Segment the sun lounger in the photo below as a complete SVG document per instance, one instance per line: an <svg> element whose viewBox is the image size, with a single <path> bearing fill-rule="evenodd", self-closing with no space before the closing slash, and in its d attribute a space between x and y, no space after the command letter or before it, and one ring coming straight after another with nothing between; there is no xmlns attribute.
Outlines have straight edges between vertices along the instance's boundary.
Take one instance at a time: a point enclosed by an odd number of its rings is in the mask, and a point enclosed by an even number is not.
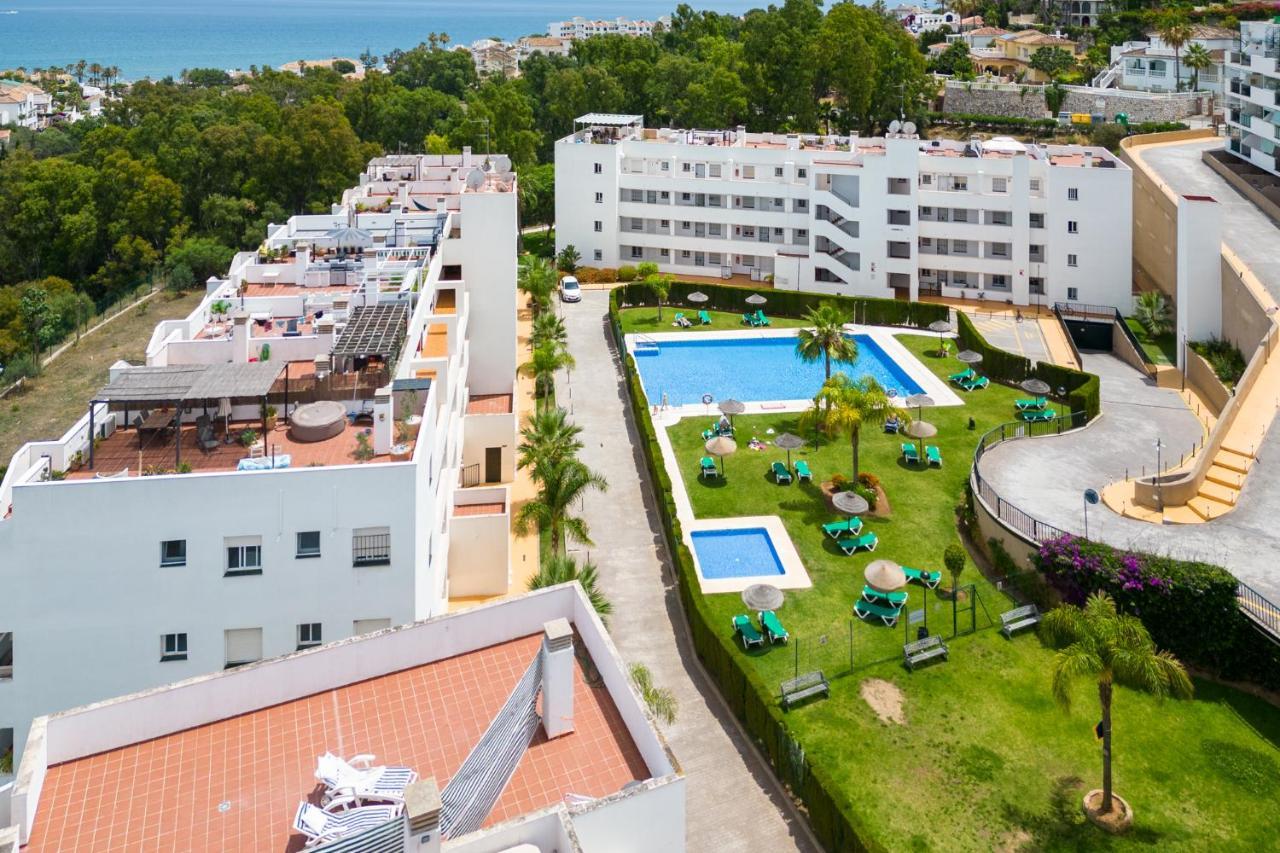
<svg viewBox="0 0 1280 853"><path fill-rule="evenodd" d="M986 388L990 383L988 378L983 375L958 383L964 391L969 392Z"/></svg>
<svg viewBox="0 0 1280 853"><path fill-rule="evenodd" d="M1028 399L1016 399L1014 405L1019 411L1038 410L1044 409L1047 404L1047 400L1044 396Z"/></svg>
<svg viewBox="0 0 1280 853"><path fill-rule="evenodd" d="M850 556L861 550L865 550L871 552L875 550L878 545L878 538L874 532L871 532L854 537L846 538L837 540L838 547L843 551L846 556Z"/></svg>
<svg viewBox="0 0 1280 853"><path fill-rule="evenodd" d="M762 309L758 309L755 313L755 325L762 326L771 326L771 321L764 313Z"/></svg>
<svg viewBox="0 0 1280 853"><path fill-rule="evenodd" d="M902 456L905 462L909 464L919 464L920 460L919 454L916 445L909 443L902 443L901 448Z"/></svg>
<svg viewBox="0 0 1280 853"><path fill-rule="evenodd" d="M902 569L908 581L914 581L932 589L938 586L942 578L941 572L933 572L911 568L903 566Z"/></svg>
<svg viewBox="0 0 1280 853"><path fill-rule="evenodd" d="M374 756L367 754L357 755L349 761L327 752L318 758L315 776L325 787L327 796L332 797L346 796L361 799L381 799L402 800L406 788L417 780L418 774L409 767L397 766L372 766Z"/></svg>
<svg viewBox="0 0 1280 853"><path fill-rule="evenodd" d="M293 823L293 829L307 837L307 846L311 846L384 825L399 816L404 804L378 805L358 805L354 798L345 798L332 804L330 808L322 809L306 801L300 804Z"/></svg>
<svg viewBox="0 0 1280 853"><path fill-rule="evenodd" d="M948 378L951 382L959 384L971 380L976 377L975 371L971 368L966 368L966 369L958 373L950 375Z"/></svg>
<svg viewBox="0 0 1280 853"><path fill-rule="evenodd" d="M1047 422L1052 420L1057 417L1055 409L1045 409L1038 411L1023 411L1018 413L1019 417L1025 422L1031 423L1040 422Z"/></svg>
<svg viewBox="0 0 1280 853"><path fill-rule="evenodd" d="M812 481L812 475L806 460L797 460L795 464L795 471L796 475L800 481Z"/></svg>
<svg viewBox="0 0 1280 853"><path fill-rule="evenodd" d="M940 450L937 446L926 445L925 450L928 464L941 467L943 462Z"/></svg>
<svg viewBox="0 0 1280 853"><path fill-rule="evenodd" d="M861 519L856 517L829 523L823 525L824 533L834 539L838 540L858 535L861 530L863 523Z"/></svg>
<svg viewBox="0 0 1280 853"><path fill-rule="evenodd" d="M790 484L792 481L792 475L781 461L774 461L771 466L771 469L775 479L778 484Z"/></svg>
<svg viewBox="0 0 1280 853"><path fill-rule="evenodd" d="M908 593L904 591L888 592L879 591L865 584L862 590L862 598L871 603L900 608L904 606L908 599Z"/></svg>
<svg viewBox="0 0 1280 853"><path fill-rule="evenodd" d="M753 313L744 313L742 316L742 323L748 325L754 326L757 325Z"/></svg>
<svg viewBox="0 0 1280 853"><path fill-rule="evenodd" d="M715 462L710 456L704 456L700 462L700 476L709 478L718 476L719 472Z"/></svg>
<svg viewBox="0 0 1280 853"><path fill-rule="evenodd" d="M775 611L769 610L758 613L764 633L769 639L771 643L781 642L786 643L789 638L789 634L776 615Z"/></svg>
<svg viewBox="0 0 1280 853"><path fill-rule="evenodd" d="M676 312L673 319L674 325L682 327L689 323L682 312Z"/></svg>
<svg viewBox="0 0 1280 853"><path fill-rule="evenodd" d="M702 432L702 439L704 442L709 440L717 435L716 431L712 429L707 429Z"/></svg>
<svg viewBox="0 0 1280 853"><path fill-rule="evenodd" d="M712 320L709 314L706 310L699 310L698 315L701 325L712 325Z"/></svg>
<svg viewBox="0 0 1280 853"><path fill-rule="evenodd" d="M860 599L855 602L854 609L855 614L864 621L878 619L885 625L891 627L895 625L900 615L901 609L896 607L869 602L864 599Z"/></svg>
<svg viewBox="0 0 1280 853"><path fill-rule="evenodd" d="M745 613L733 617L732 624L734 631L740 638L745 649L754 646L763 646L764 638L752 623L749 617Z"/></svg>

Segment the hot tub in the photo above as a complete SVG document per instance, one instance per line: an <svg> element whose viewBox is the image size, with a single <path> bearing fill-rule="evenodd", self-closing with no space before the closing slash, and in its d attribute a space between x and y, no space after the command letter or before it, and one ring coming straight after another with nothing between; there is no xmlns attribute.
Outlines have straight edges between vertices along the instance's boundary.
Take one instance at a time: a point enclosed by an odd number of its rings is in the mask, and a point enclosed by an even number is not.
<svg viewBox="0 0 1280 853"><path fill-rule="evenodd" d="M346 410L344 404L334 401L320 401L298 407L292 414L289 435L292 440L302 443L320 442L338 435L344 431L347 421Z"/></svg>

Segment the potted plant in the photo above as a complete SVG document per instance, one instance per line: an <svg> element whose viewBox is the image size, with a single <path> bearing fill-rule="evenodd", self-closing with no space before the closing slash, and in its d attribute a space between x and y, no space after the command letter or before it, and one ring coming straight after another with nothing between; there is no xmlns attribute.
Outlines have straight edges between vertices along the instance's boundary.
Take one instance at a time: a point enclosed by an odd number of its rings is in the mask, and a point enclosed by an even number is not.
<svg viewBox="0 0 1280 853"><path fill-rule="evenodd" d="M258 433L252 429L244 429L239 436L239 440L242 446L248 449L258 441Z"/></svg>
<svg viewBox="0 0 1280 853"><path fill-rule="evenodd" d="M375 453L367 432L360 432L356 434L356 447L352 454L357 461L364 462L371 460L375 455Z"/></svg>
<svg viewBox="0 0 1280 853"><path fill-rule="evenodd" d="M274 431L278 422L278 413L275 406L264 404L260 410L260 417L264 420L266 431Z"/></svg>

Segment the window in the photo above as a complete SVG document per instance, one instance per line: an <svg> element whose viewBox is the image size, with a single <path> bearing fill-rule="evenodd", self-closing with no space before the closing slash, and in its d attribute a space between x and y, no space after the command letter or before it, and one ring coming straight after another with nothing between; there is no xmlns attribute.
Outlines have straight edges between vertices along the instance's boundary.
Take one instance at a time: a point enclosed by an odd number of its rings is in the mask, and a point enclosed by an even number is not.
<svg viewBox="0 0 1280 853"><path fill-rule="evenodd" d="M1067 287L1067 297L1068 301L1076 301L1079 299L1078 292L1078 288L1074 287Z"/></svg>
<svg viewBox="0 0 1280 853"><path fill-rule="evenodd" d="M670 226L670 220L662 219L660 222L660 227L663 229L668 229Z"/></svg>
<svg viewBox="0 0 1280 853"><path fill-rule="evenodd" d="M321 557L321 535L319 531L308 531L296 533L296 558L300 559Z"/></svg>
<svg viewBox="0 0 1280 853"><path fill-rule="evenodd" d="M693 164L686 162L682 164L682 172L690 172Z"/></svg>
<svg viewBox="0 0 1280 853"><path fill-rule="evenodd" d="M797 179L807 179L807 168L797 168Z"/></svg>
<svg viewBox="0 0 1280 853"><path fill-rule="evenodd" d="M250 628L248 629L232 629L224 631L225 655L225 668L231 668L254 662L262 659L262 628Z"/></svg>
<svg viewBox="0 0 1280 853"><path fill-rule="evenodd" d="M993 274L990 278L990 283L993 288L1008 288L1008 277L1004 274Z"/></svg>
<svg viewBox="0 0 1280 853"><path fill-rule="evenodd" d="M596 220L593 224L593 230L598 233L602 232L603 228L602 227L602 221Z"/></svg>
<svg viewBox="0 0 1280 853"><path fill-rule="evenodd" d="M774 172L775 177L779 178L783 177L784 173L784 169L781 167L775 167Z"/></svg>
<svg viewBox="0 0 1280 853"><path fill-rule="evenodd" d="M161 549L160 566L165 567L186 565L187 560L186 553L186 540L167 540L161 542Z"/></svg>
<svg viewBox="0 0 1280 853"><path fill-rule="evenodd" d="M665 258L669 258L670 254L670 250L667 248L660 248L659 251L660 257Z"/></svg>
<svg viewBox="0 0 1280 853"><path fill-rule="evenodd" d="M353 621L353 633L356 635L361 635L389 628L392 621L388 618L376 618L374 619L358 619Z"/></svg>
<svg viewBox="0 0 1280 853"><path fill-rule="evenodd" d="M665 172L670 170L670 163L667 161L661 161L661 170Z"/></svg>
<svg viewBox="0 0 1280 853"><path fill-rule="evenodd" d="M1078 201L1078 188L1071 187L1067 189L1067 196L1068 200L1073 201Z"/></svg>
<svg viewBox="0 0 1280 853"><path fill-rule="evenodd" d="M1039 192L1041 187L1041 183L1040 179L1034 178L1029 181L1031 192Z"/></svg>
<svg viewBox="0 0 1280 853"><path fill-rule="evenodd" d="M262 549L260 537L245 537L243 538L226 540L226 548L227 558L224 576L258 575L262 573Z"/></svg>
<svg viewBox="0 0 1280 853"><path fill-rule="evenodd" d="M794 234L795 239L800 240L807 240L808 236L808 229L795 229Z"/></svg>
<svg viewBox="0 0 1280 853"><path fill-rule="evenodd" d="M718 164L711 164L709 167L709 175L713 178L720 178L722 173L722 167Z"/></svg>
<svg viewBox="0 0 1280 853"><path fill-rule="evenodd" d="M708 223L708 235L714 237L720 237L723 233L723 226L719 223Z"/></svg>
<svg viewBox="0 0 1280 853"><path fill-rule="evenodd" d="M595 203L599 204L603 203L603 192L595 192ZM641 200L636 198L634 192L632 196L632 201L638 201Z"/></svg>
<svg viewBox="0 0 1280 853"><path fill-rule="evenodd" d="M963 255L968 253L967 240L958 240L958 239L951 242L952 253L955 254Z"/></svg>
<svg viewBox="0 0 1280 853"><path fill-rule="evenodd" d="M378 528L358 528L353 531L352 540L352 559L354 567L365 566L390 565L390 536L389 529L385 527Z"/></svg>
<svg viewBox="0 0 1280 853"><path fill-rule="evenodd" d="M1007 193L1007 179L1003 177L994 177L992 180L992 191L995 193Z"/></svg>
<svg viewBox="0 0 1280 853"><path fill-rule="evenodd" d="M681 250L680 257L683 259L687 259L691 257L691 253L690 250Z"/></svg>
<svg viewBox="0 0 1280 853"><path fill-rule="evenodd" d="M602 174L603 170L603 164L598 162L594 164L594 168L593 170L595 174Z"/></svg>
<svg viewBox="0 0 1280 853"><path fill-rule="evenodd" d="M665 202L670 200L670 191L660 191L659 196L660 200Z"/></svg>
<svg viewBox="0 0 1280 853"><path fill-rule="evenodd" d="M929 173L925 173L921 175L921 184L925 186L930 186L933 182L933 175Z"/></svg>
<svg viewBox="0 0 1280 853"><path fill-rule="evenodd" d="M1040 277L1029 277L1029 293L1033 295L1045 295L1044 279Z"/></svg>
<svg viewBox="0 0 1280 853"><path fill-rule="evenodd" d="M184 633L171 633L162 635L161 662L187 660L188 635Z"/></svg>
<svg viewBox="0 0 1280 853"><path fill-rule="evenodd" d="M302 623L297 626L297 649L300 650L317 646L322 644L322 636L321 623Z"/></svg>
<svg viewBox="0 0 1280 853"><path fill-rule="evenodd" d="M685 192L681 194L681 201L688 202L692 200L691 193Z"/></svg>
<svg viewBox="0 0 1280 853"><path fill-rule="evenodd" d="M1037 229L1043 229L1045 225L1044 213L1030 213L1029 218L1030 228Z"/></svg>
<svg viewBox="0 0 1280 853"><path fill-rule="evenodd" d="M797 211L802 211L807 210L807 205L808 203L806 199L796 199L794 202L794 209Z"/></svg>
<svg viewBox="0 0 1280 853"><path fill-rule="evenodd" d="M630 257L634 259L643 258L643 248L638 246L631 246L630 249Z"/></svg>
<svg viewBox="0 0 1280 853"><path fill-rule="evenodd" d="M1070 267L1078 267L1078 256L1075 254L1067 254L1067 265Z"/></svg>
<svg viewBox="0 0 1280 853"><path fill-rule="evenodd" d="M13 638L14 636L12 632L0 632L0 680L5 680L12 679L13 675Z"/></svg>
<svg viewBox="0 0 1280 853"><path fill-rule="evenodd" d="M1074 220L1070 220L1067 224L1067 230L1069 234L1074 234L1078 233L1078 222Z"/></svg>
<svg viewBox="0 0 1280 853"><path fill-rule="evenodd" d="M1011 224L1011 215L1009 211L987 211L987 224L994 225L1007 226Z"/></svg>
<svg viewBox="0 0 1280 853"><path fill-rule="evenodd" d="M593 252L593 259L596 261L602 261L602 250L596 248Z"/></svg>

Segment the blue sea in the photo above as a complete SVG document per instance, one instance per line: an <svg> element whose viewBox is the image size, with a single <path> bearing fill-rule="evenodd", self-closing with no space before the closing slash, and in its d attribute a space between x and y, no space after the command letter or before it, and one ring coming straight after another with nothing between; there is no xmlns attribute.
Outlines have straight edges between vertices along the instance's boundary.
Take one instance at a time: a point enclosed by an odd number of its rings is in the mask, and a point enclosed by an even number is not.
<svg viewBox="0 0 1280 853"><path fill-rule="evenodd" d="M562 0L553 3L534 0L191 0L0 0L0 69L71 64L80 59L119 67L125 80L180 74L186 68L246 69L251 65L276 65L295 60L340 56L355 57L367 48L379 56L395 48L408 49L425 40L429 32L447 32L453 43L466 44L484 37L512 38L545 31L549 22L573 17L651 19L673 11L679 0ZM691 7L737 14L768 4L760 0L690 0Z"/></svg>

